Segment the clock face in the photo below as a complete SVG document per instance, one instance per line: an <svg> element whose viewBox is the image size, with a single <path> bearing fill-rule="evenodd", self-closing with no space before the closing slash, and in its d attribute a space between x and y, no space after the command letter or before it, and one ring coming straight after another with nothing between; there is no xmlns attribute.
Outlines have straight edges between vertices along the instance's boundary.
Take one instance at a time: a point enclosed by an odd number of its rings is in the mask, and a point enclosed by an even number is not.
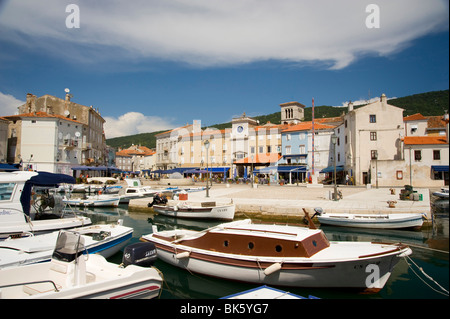
<svg viewBox="0 0 450 319"><path fill-rule="evenodd" d="M237 128L237 132L240 133L242 133L244 129L243 126L238 126Z"/></svg>

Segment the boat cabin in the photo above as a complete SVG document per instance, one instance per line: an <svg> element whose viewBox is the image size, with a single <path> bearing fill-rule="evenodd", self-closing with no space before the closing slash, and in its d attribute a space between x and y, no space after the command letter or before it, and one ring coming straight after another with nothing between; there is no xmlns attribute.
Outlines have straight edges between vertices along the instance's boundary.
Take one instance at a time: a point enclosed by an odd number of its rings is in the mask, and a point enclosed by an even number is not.
<svg viewBox="0 0 450 319"><path fill-rule="evenodd" d="M245 225L232 227L220 227L213 229L198 236L188 235L180 238L180 233L162 232L152 235L154 237L184 246L223 253L240 255L270 257L304 257L308 258L312 256L330 245L328 240L321 230L314 230L303 227L291 227L274 225L269 228L265 225L261 224L249 224Z"/></svg>

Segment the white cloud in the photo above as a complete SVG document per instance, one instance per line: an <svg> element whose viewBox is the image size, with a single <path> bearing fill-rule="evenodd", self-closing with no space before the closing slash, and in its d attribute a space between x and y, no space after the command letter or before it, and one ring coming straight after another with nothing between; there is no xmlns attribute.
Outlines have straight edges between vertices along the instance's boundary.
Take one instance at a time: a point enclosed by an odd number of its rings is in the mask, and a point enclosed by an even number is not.
<svg viewBox="0 0 450 319"><path fill-rule="evenodd" d="M7 32L0 33L5 39L19 39L17 32L28 36L22 43L37 45L51 53L82 61L96 62L111 59L143 59L152 58L189 63L198 66L232 65L273 59L299 63L322 63L326 66L337 69L346 67L363 54L389 55L402 49L415 39L432 32L448 29L448 0L377 0L380 11L380 29L367 29L365 22L367 17L366 6L370 3L358 0L325 0L315 1L285 0L279 1L265 0L136 0L132 2L115 0L105 1L71 1L80 7L80 29L66 29L65 24L66 16L65 3L57 0L36 1L32 0L8 1L1 15L0 23ZM68 44L74 44L66 50Z"/></svg>
<svg viewBox="0 0 450 319"><path fill-rule="evenodd" d="M1 92L0 93L0 116L7 116L16 114L18 112L18 108L19 106L24 104L26 102L20 100L9 94L5 94Z"/></svg>
<svg viewBox="0 0 450 319"><path fill-rule="evenodd" d="M171 120L155 116L145 116L144 114L137 112L129 112L122 115L117 118L111 117L104 117L106 122L104 126L106 138L111 138L151 132L163 130L168 130L178 126L178 125L171 123Z"/></svg>

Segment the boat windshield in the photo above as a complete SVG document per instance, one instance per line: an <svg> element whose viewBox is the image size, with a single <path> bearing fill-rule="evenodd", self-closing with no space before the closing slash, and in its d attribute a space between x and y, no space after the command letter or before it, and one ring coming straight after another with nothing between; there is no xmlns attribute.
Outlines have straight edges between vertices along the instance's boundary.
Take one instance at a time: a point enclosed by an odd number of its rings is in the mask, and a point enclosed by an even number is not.
<svg viewBox="0 0 450 319"><path fill-rule="evenodd" d="M70 262L76 259L80 255L81 255L84 249L84 239L79 233L67 231L60 231L52 257L52 258L57 260L66 262Z"/></svg>

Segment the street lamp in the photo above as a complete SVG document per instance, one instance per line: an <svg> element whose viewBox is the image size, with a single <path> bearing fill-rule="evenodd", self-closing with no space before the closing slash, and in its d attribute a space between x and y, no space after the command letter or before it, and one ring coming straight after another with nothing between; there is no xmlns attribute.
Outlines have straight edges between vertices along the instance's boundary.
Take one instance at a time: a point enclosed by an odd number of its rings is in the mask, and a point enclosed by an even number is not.
<svg viewBox="0 0 450 319"><path fill-rule="evenodd" d="M334 169L334 189L333 200L336 201L337 201L337 193L336 174L336 149L337 137L335 133L334 132L331 136L331 141L333 145L334 153L333 157Z"/></svg>
<svg viewBox="0 0 450 319"><path fill-rule="evenodd" d="M206 196L208 199L209 195L209 185L208 181L209 177L208 165L209 149L210 142L207 139L204 143L204 145L206 149L206 166L207 170L206 189Z"/></svg>
<svg viewBox="0 0 450 319"><path fill-rule="evenodd" d="M254 186L254 178L253 167L254 155L251 155L251 161L252 159L251 168L251 183L253 189Z"/></svg>

